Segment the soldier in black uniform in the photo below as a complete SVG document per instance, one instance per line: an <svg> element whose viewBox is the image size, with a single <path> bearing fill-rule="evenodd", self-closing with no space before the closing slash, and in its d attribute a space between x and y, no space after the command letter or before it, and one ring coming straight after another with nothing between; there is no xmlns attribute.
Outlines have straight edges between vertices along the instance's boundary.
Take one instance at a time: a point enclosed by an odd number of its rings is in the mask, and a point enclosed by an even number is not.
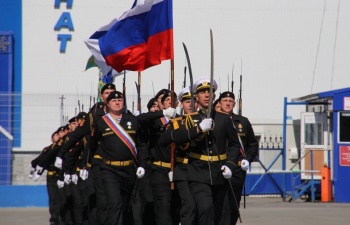
<svg viewBox="0 0 350 225"><path fill-rule="evenodd" d="M186 117L190 125L186 128L182 127L178 129L170 129L164 136L165 140L170 132L173 141L178 144L183 144L190 141L189 149L190 153L187 168L187 176L192 194L196 203L198 220L199 225L227 224L227 218L222 217L224 199L227 196L228 184L226 180L231 178L232 172L236 166L234 162L234 156L239 150L239 142L237 133L233 126L227 126L232 123L228 115L218 112L211 111L212 113L211 118L205 118L207 113L210 95L210 87L213 86L215 91L217 88L216 82L210 85L210 78L204 77L196 81L193 86L199 106L199 111Z"/></svg>
<svg viewBox="0 0 350 225"><path fill-rule="evenodd" d="M150 172L151 172L149 164L151 159L148 157L148 163L145 169L145 175L142 179L138 179L133 192L132 199L132 207L134 220L134 224L140 225L155 224L154 200L153 198L152 187L150 181ZM146 131L149 131L146 126L150 125L153 119L158 118L157 115L163 116L163 112L159 110L158 104L155 98L151 98L148 103L147 106L149 113L143 113L137 116L139 123L147 136L148 141L151 134ZM150 115L154 114L154 118ZM142 125L141 123L145 123ZM144 120L141 119L144 118Z"/></svg>
<svg viewBox="0 0 350 225"><path fill-rule="evenodd" d="M187 177L187 166L189 158L190 153L188 149L190 143L188 142L182 145L176 145L176 157L175 162L176 162L173 175L173 179L175 183L181 202L180 219L182 225L192 225L196 224L196 207L195 202L190 189ZM189 87L185 87L179 94L178 99L183 109L184 117L182 121L182 117L176 118L172 120L173 126L174 128L174 123L181 123L188 127L187 121L185 117L191 113L191 93ZM197 102L192 103L195 104L194 109L196 112L197 106Z"/></svg>
<svg viewBox="0 0 350 225"><path fill-rule="evenodd" d="M170 91L166 89L162 89L154 96L156 97L154 97L158 104L159 109L162 110L164 109L163 105L161 100L164 95L164 94L168 94L169 92Z"/></svg>
<svg viewBox="0 0 350 225"><path fill-rule="evenodd" d="M47 177L46 183L48 195L49 204L50 220L49 218L50 224L51 225L57 225L59 224L60 206L58 194L57 180L57 176L56 172L53 167L53 165L51 165L47 170ZM53 145L59 140L59 136L57 131L56 131L51 135L51 139L52 143L50 146L44 148L41 154L33 160L31 162L31 172L30 177L35 179L33 180L38 180L40 176L34 177L33 174L34 171L39 162L46 153L52 149Z"/></svg>
<svg viewBox="0 0 350 225"><path fill-rule="evenodd" d="M108 108L105 103L107 98L111 92L115 91L115 85L111 83L107 83L102 87L101 92L101 98L104 102L99 102L94 105L90 110L87 117L81 122L76 130L68 135L62 147L62 151L67 151L73 147L77 142L87 135L94 136L94 124L99 120L108 112ZM102 162L101 156L99 154L99 146L97 146L97 149L90 149L90 151L94 151L94 154L90 154L92 158L91 161L91 165L90 176L92 177L95 190L96 194L97 214L98 225L103 225L107 223L107 213L106 198L100 175L100 166ZM62 163L62 159L56 158L55 165Z"/></svg>
<svg viewBox="0 0 350 225"><path fill-rule="evenodd" d="M231 223L236 225L239 215L239 208L241 199L241 195L245 180L246 174L250 164L258 154L258 142L254 134L251 123L247 118L233 113L233 109L235 105L235 96L232 92L226 91L221 94L219 98L220 107L222 112L227 113L231 118L234 124L238 134L241 140L243 147L239 153L235 158L235 162L238 166L234 169L232 178L230 179L234 192L234 197L230 191L229 194L229 200L231 211Z"/></svg>
<svg viewBox="0 0 350 225"><path fill-rule="evenodd" d="M139 123L144 130L147 136L148 146L148 160L149 162L146 171L145 179L140 182L144 184L142 191L145 195L146 202L152 201L154 208L154 212L158 221L157 223L163 224L164 223L171 223L170 207L171 196L170 185L167 173L171 170L168 168L160 166L155 168L153 164L154 159L162 159L166 154L165 159L170 161L170 153L168 152L157 151L156 148L157 148L156 143L158 138L164 131L170 118L175 117L176 113L176 109L169 107L168 109L160 110L158 102L156 98L152 98L147 105L149 112L138 115L137 119ZM158 175L155 179L152 175L154 170L156 174L160 174L156 172L162 171L164 176L160 175L163 179L164 182L156 185L156 187L165 186L164 191L156 194L157 196L163 193L167 193L170 197L168 198L161 197L156 204L153 197L155 189L153 186L154 183L157 183ZM161 96L169 94L169 90L163 89L158 92L157 95ZM148 182L150 182L152 195L148 194ZM143 222L145 224L150 223L149 217L146 216ZM161 207L163 199L169 199L164 202L168 203L165 207ZM148 207L144 213L147 214ZM154 168L159 170L155 171ZM163 183L167 183L164 186ZM158 207L161 210L157 210ZM165 222L160 222L161 221L167 221ZM168 172L163 172L168 170Z"/></svg>
<svg viewBox="0 0 350 225"><path fill-rule="evenodd" d="M148 172L150 173L150 177L154 199L154 205L157 225L166 225L174 223L175 224L179 222L175 212L174 205L174 192L170 188L170 184L168 175L170 171L170 146L159 146L157 142L158 138L162 135L165 130L170 118L174 118L176 115L176 110L168 106L168 108L159 111L146 113L138 115L138 120L143 128L147 128L147 133L149 137L148 141L149 145L150 162ZM166 100L167 102L171 99L170 91L162 89L156 96L160 93L162 96L160 105Z"/></svg>
<svg viewBox="0 0 350 225"><path fill-rule="evenodd" d="M136 117L130 114L124 113L123 107L124 105L124 97L122 93L114 91L107 97L107 105L109 109L109 113L96 122L94 127L95 131L94 135L91 139L91 149L96 149L97 144L99 143L101 151L100 153L103 163L101 164L100 173L107 199L108 217L108 224L115 225L132 224L132 215L130 205L131 194L137 177L142 178L145 172L144 168L147 164L147 146L137 121Z"/></svg>
<svg viewBox="0 0 350 225"><path fill-rule="evenodd" d="M64 176L65 185L64 188L66 189L67 197L67 203L66 203L68 210L69 210L75 225L81 225L83 220L82 211L83 213L82 197L78 187L77 161L80 154L84 149L88 147L86 142L85 137L77 143L68 151L62 154L60 150L58 155L63 158L62 169ZM69 120L69 133L74 132L78 125L77 119L78 118L74 117Z"/></svg>

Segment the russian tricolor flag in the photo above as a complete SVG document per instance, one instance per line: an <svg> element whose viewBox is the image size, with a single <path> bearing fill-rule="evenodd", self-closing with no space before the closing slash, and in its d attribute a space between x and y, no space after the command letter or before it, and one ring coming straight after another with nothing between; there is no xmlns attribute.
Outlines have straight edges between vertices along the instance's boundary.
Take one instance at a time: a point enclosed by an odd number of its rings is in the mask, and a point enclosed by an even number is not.
<svg viewBox="0 0 350 225"><path fill-rule="evenodd" d="M85 43L95 57L95 61L102 69L106 66L106 72L110 71L109 66L113 67L116 71L120 72L124 70L137 71L142 71L152 66L160 64L162 60L174 59L173 44L173 31L172 0L145 0L143 4L136 5L136 0L132 8L124 13L119 19L114 19L108 24L102 27L89 38Z"/></svg>

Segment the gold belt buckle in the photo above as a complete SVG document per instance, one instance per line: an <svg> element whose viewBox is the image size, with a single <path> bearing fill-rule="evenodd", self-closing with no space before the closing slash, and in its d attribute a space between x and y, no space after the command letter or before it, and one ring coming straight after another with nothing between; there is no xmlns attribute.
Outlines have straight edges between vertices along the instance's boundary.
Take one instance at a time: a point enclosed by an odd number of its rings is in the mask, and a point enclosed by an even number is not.
<svg viewBox="0 0 350 225"><path fill-rule="evenodd" d="M212 156L209 156L208 159L209 162L213 162L213 160Z"/></svg>
<svg viewBox="0 0 350 225"><path fill-rule="evenodd" d="M124 166L124 161L121 161L120 164L122 166Z"/></svg>

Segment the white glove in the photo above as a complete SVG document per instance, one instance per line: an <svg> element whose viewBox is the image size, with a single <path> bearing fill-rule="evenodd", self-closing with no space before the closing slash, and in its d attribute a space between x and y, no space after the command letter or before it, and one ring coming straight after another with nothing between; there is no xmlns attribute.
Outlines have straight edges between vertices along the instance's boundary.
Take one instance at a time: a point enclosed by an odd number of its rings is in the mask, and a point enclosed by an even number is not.
<svg viewBox="0 0 350 225"><path fill-rule="evenodd" d="M137 116L141 114L139 113L141 112L137 111L132 115Z"/></svg>
<svg viewBox="0 0 350 225"><path fill-rule="evenodd" d="M37 174L39 173L36 171L33 176L33 180L36 181L41 177L41 174Z"/></svg>
<svg viewBox="0 0 350 225"><path fill-rule="evenodd" d="M31 179L33 179L34 174L35 172L35 168L32 167L32 165L30 165L30 172L28 177Z"/></svg>
<svg viewBox="0 0 350 225"><path fill-rule="evenodd" d="M73 174L72 176L71 174L71 180L76 186L78 183L78 175L77 174Z"/></svg>
<svg viewBox="0 0 350 225"><path fill-rule="evenodd" d="M207 119L203 119L199 124L200 127L203 132L204 132L208 131L212 129L212 125L213 121L212 118L205 118Z"/></svg>
<svg viewBox="0 0 350 225"><path fill-rule="evenodd" d="M176 109L174 108L169 107L168 109L163 110L163 115L167 117L174 118L175 118L176 114Z"/></svg>
<svg viewBox="0 0 350 225"><path fill-rule="evenodd" d="M38 164L36 167L36 173L41 174L42 174L43 170L43 167L40 167Z"/></svg>
<svg viewBox="0 0 350 225"><path fill-rule="evenodd" d="M140 167L138 167L136 174L138 178L142 178L145 174L145 172L144 168Z"/></svg>
<svg viewBox="0 0 350 225"><path fill-rule="evenodd" d="M64 181L58 180L57 179L57 184L58 188L63 188L64 186Z"/></svg>
<svg viewBox="0 0 350 225"><path fill-rule="evenodd" d="M230 179L232 177L232 173L230 169L228 169L230 168L224 165L221 167L221 169L223 172L222 173L225 179Z"/></svg>
<svg viewBox="0 0 350 225"><path fill-rule="evenodd" d="M66 184L70 184L71 180L71 175L69 174L64 174L64 181Z"/></svg>
<svg viewBox="0 0 350 225"><path fill-rule="evenodd" d="M83 169L79 171L79 175L82 180L86 180L88 177L88 171L85 169Z"/></svg>
<svg viewBox="0 0 350 225"><path fill-rule="evenodd" d="M56 159L54 165L56 167L60 169L62 169L62 159L60 157L56 157Z"/></svg>
<svg viewBox="0 0 350 225"><path fill-rule="evenodd" d="M173 171L171 171L168 173L169 181L172 182L173 180Z"/></svg>
<svg viewBox="0 0 350 225"><path fill-rule="evenodd" d="M245 171L247 171L249 168L249 162L245 159L244 158L241 162L241 169Z"/></svg>

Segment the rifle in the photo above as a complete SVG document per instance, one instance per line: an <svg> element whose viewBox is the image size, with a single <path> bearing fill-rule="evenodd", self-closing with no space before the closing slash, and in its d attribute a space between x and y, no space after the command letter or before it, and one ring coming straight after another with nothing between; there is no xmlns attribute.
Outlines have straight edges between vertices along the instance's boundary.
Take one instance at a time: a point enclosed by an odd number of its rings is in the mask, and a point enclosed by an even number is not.
<svg viewBox="0 0 350 225"><path fill-rule="evenodd" d="M79 114L81 112L80 105L80 100L78 100L78 104Z"/></svg>
<svg viewBox="0 0 350 225"><path fill-rule="evenodd" d="M231 91L233 94L233 88L234 84L233 77L234 63L233 64L231 78Z"/></svg>
<svg viewBox="0 0 350 225"><path fill-rule="evenodd" d="M152 83L153 94L155 97L154 85L153 84L153 80Z"/></svg>
<svg viewBox="0 0 350 225"><path fill-rule="evenodd" d="M137 111L140 113L141 108L140 103L141 105L140 96L139 87L136 81L135 80L135 84L137 92Z"/></svg>
<svg viewBox="0 0 350 225"><path fill-rule="evenodd" d="M239 98L239 102L238 115L240 115L241 117L242 113L242 73L241 71L240 79L240 83Z"/></svg>
<svg viewBox="0 0 350 225"><path fill-rule="evenodd" d="M241 68L240 83L239 98L238 115L242 116L242 58L241 61ZM246 208L246 187L244 183L243 196L244 208ZM244 149L243 146L242 142L240 140L242 148Z"/></svg>

